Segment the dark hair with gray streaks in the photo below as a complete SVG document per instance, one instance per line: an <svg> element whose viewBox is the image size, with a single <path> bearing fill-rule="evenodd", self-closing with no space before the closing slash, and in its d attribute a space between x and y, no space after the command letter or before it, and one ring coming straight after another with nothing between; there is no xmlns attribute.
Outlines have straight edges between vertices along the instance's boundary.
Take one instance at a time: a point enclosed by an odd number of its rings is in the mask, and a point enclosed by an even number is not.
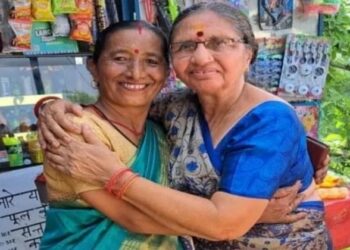
<svg viewBox="0 0 350 250"><path fill-rule="evenodd" d="M205 11L209 11L213 12L219 16L224 18L229 21L232 25L234 30L238 32L245 44L249 46L253 53L251 61L251 65L253 63L256 57L258 49L258 45L255 38L251 25L247 16L239 10L232 5L227 2L220 2L214 1L212 2L203 2L195 4L181 12L177 17L174 22L169 36L170 43L172 42L174 34L178 25L187 17Z"/></svg>

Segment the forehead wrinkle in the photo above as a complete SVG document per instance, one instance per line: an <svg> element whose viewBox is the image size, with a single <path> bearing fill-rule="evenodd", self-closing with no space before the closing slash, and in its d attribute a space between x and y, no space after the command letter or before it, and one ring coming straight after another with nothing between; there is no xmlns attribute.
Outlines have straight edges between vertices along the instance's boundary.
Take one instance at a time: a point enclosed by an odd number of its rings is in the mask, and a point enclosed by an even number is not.
<svg viewBox="0 0 350 250"><path fill-rule="evenodd" d="M154 52L149 51L145 51L139 50L139 52L137 53L135 53L135 49L133 48L118 48L111 51L106 55L104 56L112 56L116 54L121 53L132 55L138 54L136 55L150 56L159 58L163 58L162 54Z"/></svg>
<svg viewBox="0 0 350 250"><path fill-rule="evenodd" d="M117 48L112 50L108 53L110 54L125 53L130 53L132 52L132 48Z"/></svg>

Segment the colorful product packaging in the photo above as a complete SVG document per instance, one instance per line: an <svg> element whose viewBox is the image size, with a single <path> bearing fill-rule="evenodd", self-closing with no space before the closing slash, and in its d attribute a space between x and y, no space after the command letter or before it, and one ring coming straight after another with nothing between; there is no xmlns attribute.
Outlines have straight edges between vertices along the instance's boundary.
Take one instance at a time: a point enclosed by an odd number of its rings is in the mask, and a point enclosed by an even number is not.
<svg viewBox="0 0 350 250"><path fill-rule="evenodd" d="M23 152L21 142L18 138L9 136L6 136L2 138L4 144L7 151L9 163L10 167L15 167L22 166L23 164Z"/></svg>
<svg viewBox="0 0 350 250"><path fill-rule="evenodd" d="M32 15L36 21L46 21L51 22L55 20L55 18L52 12L51 1L49 0L33 0L32 5Z"/></svg>

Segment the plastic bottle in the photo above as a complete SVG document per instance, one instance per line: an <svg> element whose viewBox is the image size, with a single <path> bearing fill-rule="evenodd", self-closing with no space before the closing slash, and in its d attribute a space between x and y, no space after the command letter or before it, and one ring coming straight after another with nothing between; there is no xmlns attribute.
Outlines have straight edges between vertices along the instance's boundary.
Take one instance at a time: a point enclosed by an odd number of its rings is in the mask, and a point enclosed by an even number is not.
<svg viewBox="0 0 350 250"><path fill-rule="evenodd" d="M0 168L4 167L8 167L9 165L9 161L7 151L2 139L2 137L6 135L8 132L7 128L5 124L1 123L0 126Z"/></svg>
<svg viewBox="0 0 350 250"><path fill-rule="evenodd" d="M23 164L23 154L21 142L20 140L12 135L13 136L6 136L2 138L4 144L7 151L9 162L10 167L15 167L24 165Z"/></svg>
<svg viewBox="0 0 350 250"><path fill-rule="evenodd" d="M32 132L27 135L28 151L30 155L32 163L42 163L44 159L44 155L39 143L38 139L37 134L36 132Z"/></svg>

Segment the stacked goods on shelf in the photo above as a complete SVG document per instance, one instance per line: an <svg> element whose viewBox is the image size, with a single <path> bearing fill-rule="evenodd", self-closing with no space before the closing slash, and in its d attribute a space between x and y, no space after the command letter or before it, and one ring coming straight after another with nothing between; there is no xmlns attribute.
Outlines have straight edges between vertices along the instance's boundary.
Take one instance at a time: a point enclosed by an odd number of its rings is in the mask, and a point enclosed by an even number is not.
<svg viewBox="0 0 350 250"><path fill-rule="evenodd" d="M348 197L350 193L348 188L346 182L343 177L339 176L337 176L334 174L329 173L318 187L318 191L321 198L322 199L326 201L331 200L344 199Z"/></svg>
<svg viewBox="0 0 350 250"><path fill-rule="evenodd" d="M255 61L251 66L248 75L248 81L259 87L260 87L276 95L278 89L281 72L282 68L284 46L285 38L272 38L257 39L259 46L259 52Z"/></svg>
<svg viewBox="0 0 350 250"><path fill-rule="evenodd" d="M31 8L31 4L30 0L26 0L24 1L1 1L0 6L0 17L0 29L2 44L2 52L21 52L29 50L31 46L31 29L32 25Z"/></svg>
<svg viewBox="0 0 350 250"><path fill-rule="evenodd" d="M0 0L0 53L23 53L27 55L50 54L58 54L82 52L88 52L90 51L98 33L114 22L133 20L146 20L157 25L167 33L170 29L171 21L178 15L178 6L176 1L159 1L147 0L143 1L135 0L131 1L127 0L20 0Z"/></svg>

